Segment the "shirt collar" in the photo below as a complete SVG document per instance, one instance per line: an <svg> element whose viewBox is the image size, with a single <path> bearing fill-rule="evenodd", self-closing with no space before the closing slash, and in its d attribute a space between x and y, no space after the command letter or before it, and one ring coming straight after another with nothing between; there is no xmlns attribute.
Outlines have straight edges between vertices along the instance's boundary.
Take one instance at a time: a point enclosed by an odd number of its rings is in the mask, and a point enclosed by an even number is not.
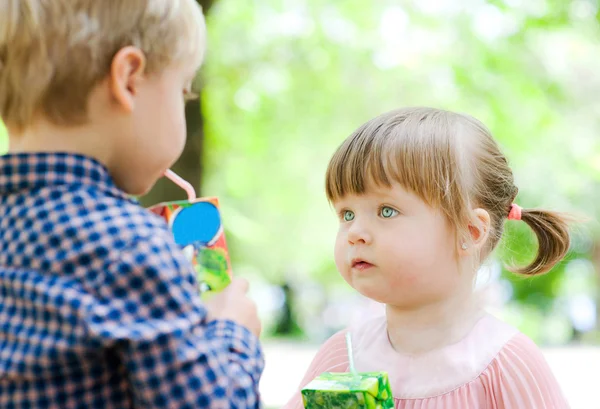
<svg viewBox="0 0 600 409"><path fill-rule="evenodd" d="M115 185L106 167L96 160L90 157L78 154L60 152L56 153L39 152L41 153L21 153L9 154L0 156L0 196L35 189L53 186L78 184L92 186L106 191L112 195L130 200L129 196Z"/></svg>

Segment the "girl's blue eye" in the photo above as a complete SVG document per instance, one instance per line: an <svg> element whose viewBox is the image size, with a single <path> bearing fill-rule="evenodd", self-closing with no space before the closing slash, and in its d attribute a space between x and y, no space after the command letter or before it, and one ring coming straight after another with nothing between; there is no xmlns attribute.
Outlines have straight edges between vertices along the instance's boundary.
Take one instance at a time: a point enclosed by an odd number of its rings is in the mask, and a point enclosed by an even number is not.
<svg viewBox="0 0 600 409"><path fill-rule="evenodd" d="M348 210L347 210L343 212L343 217L344 221L348 222L354 220L355 216L353 212Z"/></svg>
<svg viewBox="0 0 600 409"><path fill-rule="evenodd" d="M380 215L384 218L390 218L396 216L398 213L398 211L390 207L385 206L381 208Z"/></svg>

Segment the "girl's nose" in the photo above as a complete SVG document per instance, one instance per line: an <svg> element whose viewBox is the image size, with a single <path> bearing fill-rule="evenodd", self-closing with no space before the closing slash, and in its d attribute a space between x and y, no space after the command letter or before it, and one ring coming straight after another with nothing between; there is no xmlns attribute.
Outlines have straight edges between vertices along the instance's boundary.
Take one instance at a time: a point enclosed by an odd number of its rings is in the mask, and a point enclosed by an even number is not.
<svg viewBox="0 0 600 409"><path fill-rule="evenodd" d="M355 220L350 227L348 231L348 242L353 245L358 244L370 244L372 241L372 237L364 223L359 223Z"/></svg>

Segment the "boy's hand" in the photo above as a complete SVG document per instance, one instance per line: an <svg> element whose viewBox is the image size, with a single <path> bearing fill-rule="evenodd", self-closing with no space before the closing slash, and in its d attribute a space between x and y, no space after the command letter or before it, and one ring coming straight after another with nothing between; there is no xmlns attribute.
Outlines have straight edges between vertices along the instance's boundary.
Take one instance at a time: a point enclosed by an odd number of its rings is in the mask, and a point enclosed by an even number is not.
<svg viewBox="0 0 600 409"><path fill-rule="evenodd" d="M230 284L225 289L219 293L214 295L206 304L209 315L209 320L224 319L233 321L249 329L255 335L259 338L261 331L261 324L258 316L256 304L247 295L249 284L246 280L239 278L234 278Z"/></svg>

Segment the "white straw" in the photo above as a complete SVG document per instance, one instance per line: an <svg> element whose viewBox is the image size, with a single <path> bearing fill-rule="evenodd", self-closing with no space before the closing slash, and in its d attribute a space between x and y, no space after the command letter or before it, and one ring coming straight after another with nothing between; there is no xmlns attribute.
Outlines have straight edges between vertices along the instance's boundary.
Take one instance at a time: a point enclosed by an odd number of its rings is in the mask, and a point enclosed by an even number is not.
<svg viewBox="0 0 600 409"><path fill-rule="evenodd" d="M346 343L348 355L349 365L350 372L354 375L358 375L354 364L353 351L352 346L351 333L348 331L346 334Z"/></svg>

